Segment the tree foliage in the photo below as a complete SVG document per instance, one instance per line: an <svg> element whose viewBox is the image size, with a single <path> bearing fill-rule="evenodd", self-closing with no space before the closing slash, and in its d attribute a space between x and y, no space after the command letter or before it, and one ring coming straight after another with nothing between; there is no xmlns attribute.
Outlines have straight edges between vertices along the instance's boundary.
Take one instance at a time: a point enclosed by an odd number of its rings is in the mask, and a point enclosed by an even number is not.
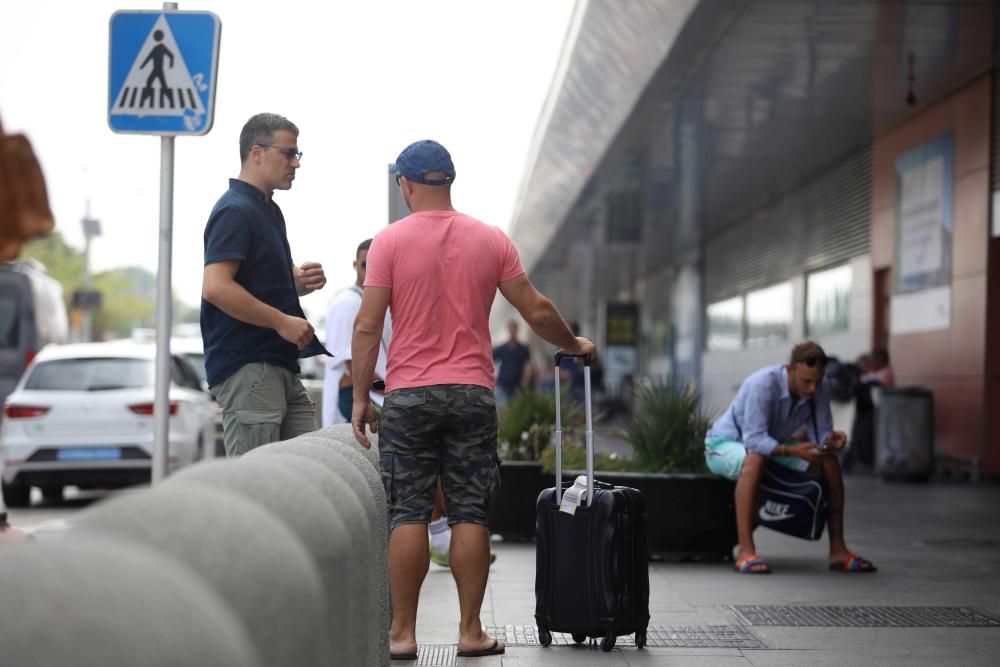
<svg viewBox="0 0 1000 667"><path fill-rule="evenodd" d="M109 339L129 336L136 327L153 328L156 323L156 274L142 267L124 267L96 273L92 277L91 288L102 293L102 306L93 314L92 333L95 340ZM82 251L67 243L61 233L57 231L50 235L26 244L21 254L21 258L34 258L44 265L48 273L63 285L68 309L71 304L72 294L82 287L84 279L84 259ZM173 301L174 322L197 321L197 309L180 302L175 297Z"/></svg>

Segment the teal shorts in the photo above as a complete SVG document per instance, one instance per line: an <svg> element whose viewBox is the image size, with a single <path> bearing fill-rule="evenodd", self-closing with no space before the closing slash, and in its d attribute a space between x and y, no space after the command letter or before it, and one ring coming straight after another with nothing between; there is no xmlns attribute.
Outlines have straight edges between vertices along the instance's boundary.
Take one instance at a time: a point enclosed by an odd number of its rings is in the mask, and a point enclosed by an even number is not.
<svg viewBox="0 0 1000 667"><path fill-rule="evenodd" d="M707 437L705 441L705 454L707 466L712 473L733 480L738 480L747 452L746 448L742 443L721 437ZM796 470L805 470L808 466L808 462L797 457L783 456L769 457L777 463ZM781 443L784 444L798 444L793 442Z"/></svg>

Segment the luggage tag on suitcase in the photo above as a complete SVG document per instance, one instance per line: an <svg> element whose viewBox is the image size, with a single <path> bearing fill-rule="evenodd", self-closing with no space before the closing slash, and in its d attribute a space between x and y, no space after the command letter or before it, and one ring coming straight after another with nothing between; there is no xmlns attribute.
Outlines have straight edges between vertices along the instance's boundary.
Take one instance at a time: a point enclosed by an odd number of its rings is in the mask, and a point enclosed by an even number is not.
<svg viewBox="0 0 1000 667"><path fill-rule="evenodd" d="M576 510L586 498L587 490L587 480L586 476L582 475L576 478L574 484L563 493L563 497L560 506L560 512L564 512L571 515L575 515Z"/></svg>

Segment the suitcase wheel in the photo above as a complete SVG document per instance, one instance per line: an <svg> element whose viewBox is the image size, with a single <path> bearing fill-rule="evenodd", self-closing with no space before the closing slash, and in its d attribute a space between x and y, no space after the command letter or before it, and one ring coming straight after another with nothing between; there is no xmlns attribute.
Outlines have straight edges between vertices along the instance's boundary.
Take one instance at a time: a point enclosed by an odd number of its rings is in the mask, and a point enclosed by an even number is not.
<svg viewBox="0 0 1000 667"><path fill-rule="evenodd" d="M573 641L578 644L582 643L587 640L587 635L585 634L574 633L572 636Z"/></svg>
<svg viewBox="0 0 1000 667"><path fill-rule="evenodd" d="M601 650L604 652L610 652L614 648L616 641L616 636L612 634L606 637L601 640Z"/></svg>
<svg viewBox="0 0 1000 667"><path fill-rule="evenodd" d="M547 629L543 628L539 628L539 632L538 634L540 643L543 647L547 647L551 645L552 641L552 636L551 632Z"/></svg>
<svg viewBox="0 0 1000 667"><path fill-rule="evenodd" d="M646 629L636 630L635 637L635 644L637 649L641 649L645 647L647 642L647 634Z"/></svg>

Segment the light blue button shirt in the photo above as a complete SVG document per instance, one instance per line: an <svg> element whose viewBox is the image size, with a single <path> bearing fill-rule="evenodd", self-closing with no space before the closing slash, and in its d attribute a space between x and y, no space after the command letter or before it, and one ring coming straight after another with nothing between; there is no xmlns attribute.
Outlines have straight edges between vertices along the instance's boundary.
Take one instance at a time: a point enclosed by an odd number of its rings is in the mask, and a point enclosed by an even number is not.
<svg viewBox="0 0 1000 667"><path fill-rule="evenodd" d="M713 424L706 437L720 437L742 442L749 451L770 455L775 447L783 441L787 441L801 428L805 425L810 442L821 443L832 432L832 416L830 406L830 387L824 377L814 398L816 422L814 426L809 401L792 397L789 391L787 370L783 364L759 370L745 380L725 413Z"/></svg>

